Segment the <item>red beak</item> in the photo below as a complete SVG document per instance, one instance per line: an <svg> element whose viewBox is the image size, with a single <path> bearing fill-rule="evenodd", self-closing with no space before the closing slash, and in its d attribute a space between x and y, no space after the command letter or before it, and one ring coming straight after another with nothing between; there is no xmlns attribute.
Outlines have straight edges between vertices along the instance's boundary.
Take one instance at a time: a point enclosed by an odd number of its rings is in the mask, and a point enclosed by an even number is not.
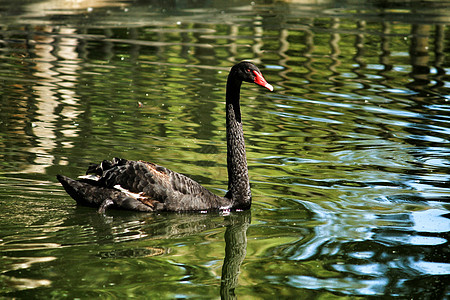
<svg viewBox="0 0 450 300"><path fill-rule="evenodd" d="M254 82L255 83L268 89L271 91L273 91L273 86L268 83L262 75L262 74L254 70L252 70L255 76L256 76Z"/></svg>

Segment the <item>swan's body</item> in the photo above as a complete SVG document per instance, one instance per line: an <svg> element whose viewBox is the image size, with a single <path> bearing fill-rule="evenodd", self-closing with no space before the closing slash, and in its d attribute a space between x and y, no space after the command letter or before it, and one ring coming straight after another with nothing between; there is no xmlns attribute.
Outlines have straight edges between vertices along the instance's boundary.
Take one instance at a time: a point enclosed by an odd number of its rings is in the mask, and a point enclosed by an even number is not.
<svg viewBox="0 0 450 300"><path fill-rule="evenodd" d="M226 97L226 121L228 181L228 191L224 197L217 196L193 180L183 175L152 163L141 161L132 161L115 158L110 161L104 161L100 164L89 166L87 173L92 175L82 176L80 180L74 180L65 176L57 175L58 179L70 196L80 204L98 207L103 213L107 207L111 206L119 208L148 212L155 211L197 211L220 210L242 210L249 209L251 205L251 193L247 165L239 99L240 95L240 88L242 81L252 82L267 88L272 91L272 86L267 83L256 66L248 62L241 62L232 68L228 77Z"/></svg>

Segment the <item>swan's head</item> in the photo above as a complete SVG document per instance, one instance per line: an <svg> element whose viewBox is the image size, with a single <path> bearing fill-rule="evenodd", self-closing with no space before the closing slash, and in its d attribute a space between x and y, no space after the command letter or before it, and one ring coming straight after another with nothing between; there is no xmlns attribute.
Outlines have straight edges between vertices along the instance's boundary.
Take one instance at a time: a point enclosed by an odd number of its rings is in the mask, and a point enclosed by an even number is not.
<svg viewBox="0 0 450 300"><path fill-rule="evenodd" d="M240 80L259 85L273 91L273 86L268 83L263 76L260 70L252 63L244 61L237 64L231 69L230 74L237 76Z"/></svg>

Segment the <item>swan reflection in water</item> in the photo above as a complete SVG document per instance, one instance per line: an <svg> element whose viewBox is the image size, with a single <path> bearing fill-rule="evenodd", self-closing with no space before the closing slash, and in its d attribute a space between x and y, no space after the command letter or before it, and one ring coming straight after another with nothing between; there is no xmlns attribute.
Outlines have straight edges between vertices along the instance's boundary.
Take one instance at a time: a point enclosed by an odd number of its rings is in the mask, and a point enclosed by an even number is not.
<svg viewBox="0 0 450 300"><path fill-rule="evenodd" d="M246 256L247 242L247 238L246 233L251 221L251 214L249 210L240 214L231 214L229 217L230 224L228 224L225 233L225 256L222 271L220 295L221 293L221 299L236 299L235 290L238 284L238 276L241 265Z"/></svg>
<svg viewBox="0 0 450 300"><path fill-rule="evenodd" d="M225 256L223 262L220 286L220 293L221 299L236 299L235 290L238 285L238 277L241 265L246 255L247 243L247 229L251 222L251 210L231 213L227 215L210 213L206 214L192 213L179 213L147 214L139 213L131 215L127 212L115 210L111 210L105 215L101 215L85 207L77 207L74 214L66 221L66 225L75 225L86 227L91 227L89 241L95 244L95 249L98 249L98 245L105 245L104 249L97 252L96 257L102 260L137 258L150 258L165 255L169 259L174 255L173 250L174 240L189 237L194 238L202 233L226 227L224 235L225 245ZM189 263L185 267L189 269L196 266ZM139 246L130 246L130 243L141 245ZM109 251L112 243L114 249ZM178 266L184 264L179 262Z"/></svg>

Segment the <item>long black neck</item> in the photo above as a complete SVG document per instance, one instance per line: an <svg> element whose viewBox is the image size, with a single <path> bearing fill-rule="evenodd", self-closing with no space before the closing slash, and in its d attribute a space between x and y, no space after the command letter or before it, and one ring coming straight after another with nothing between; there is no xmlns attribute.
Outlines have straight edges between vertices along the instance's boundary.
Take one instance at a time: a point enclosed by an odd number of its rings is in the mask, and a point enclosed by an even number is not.
<svg viewBox="0 0 450 300"><path fill-rule="evenodd" d="M248 172L244 138L239 99L240 99L240 89L242 81L234 77L232 73L228 77L226 93L226 127L227 149L228 183L228 194L225 196L233 201L233 207L239 209L246 209L250 207L251 203L251 193Z"/></svg>

